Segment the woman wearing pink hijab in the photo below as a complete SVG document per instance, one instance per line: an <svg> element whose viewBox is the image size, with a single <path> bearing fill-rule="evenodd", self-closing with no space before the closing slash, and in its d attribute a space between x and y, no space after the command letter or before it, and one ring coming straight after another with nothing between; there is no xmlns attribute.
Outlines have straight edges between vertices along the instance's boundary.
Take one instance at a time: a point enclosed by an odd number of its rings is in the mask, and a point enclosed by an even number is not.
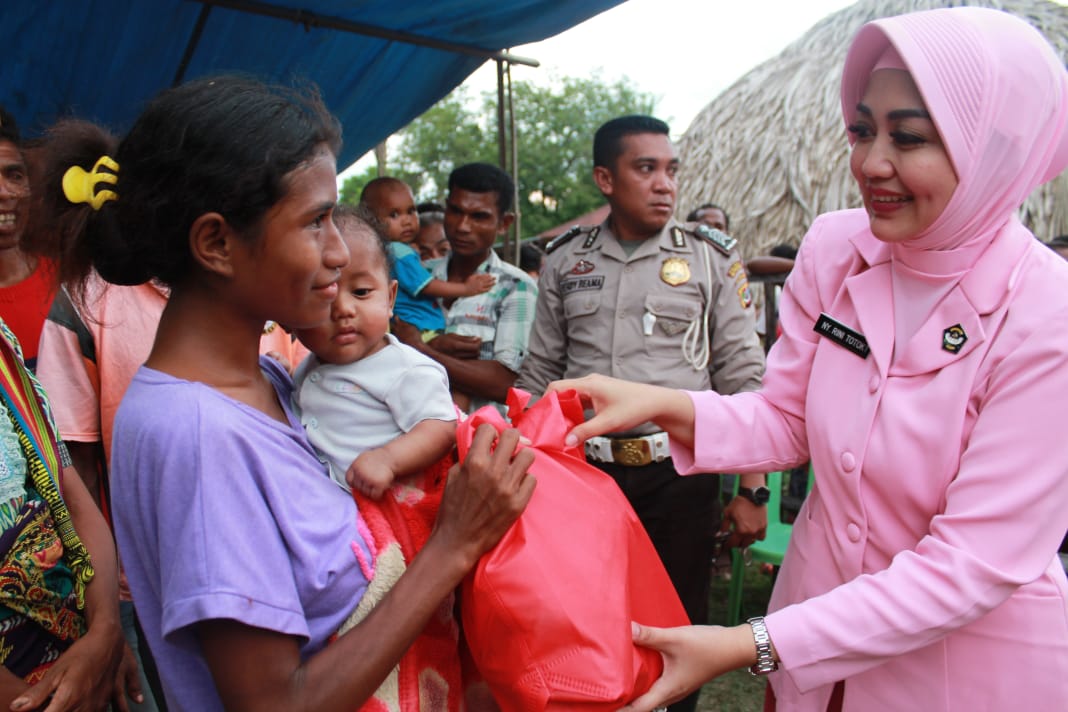
<svg viewBox="0 0 1068 712"><path fill-rule="evenodd" d="M664 677L626 710L649 710L726 671L745 666L770 677L769 710L1050 710L1068 706L1068 582L1055 553L1068 524L1068 439L1063 436L1068 384L1068 264L1042 245L1017 219L1016 210L1030 192L1068 166L1068 73L1046 41L1024 21L995 10L954 7L870 22L857 34L846 58L841 104L853 149L851 163L865 206L817 218L802 245L780 307L783 335L770 354L762 390L743 394L687 393L596 377L556 383L553 390L578 389L597 414L568 437L582 439L652 419L672 435L672 455L680 471L767 472L812 460L817 482L796 522L767 616L733 628L693 627L662 630L636 626L636 641L663 651Z"/></svg>

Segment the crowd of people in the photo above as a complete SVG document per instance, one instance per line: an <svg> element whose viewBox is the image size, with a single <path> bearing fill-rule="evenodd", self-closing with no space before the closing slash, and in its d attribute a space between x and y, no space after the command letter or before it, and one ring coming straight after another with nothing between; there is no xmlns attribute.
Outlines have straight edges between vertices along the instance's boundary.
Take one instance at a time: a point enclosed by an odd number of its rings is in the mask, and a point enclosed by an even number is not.
<svg viewBox="0 0 1068 712"><path fill-rule="evenodd" d="M0 704L14 710L424 710L494 710L467 664L452 592L537 495L532 452L515 431L482 426L461 462L455 452L457 422L481 407L501 408L513 386L534 396L576 390L588 411L561 445L584 444L587 460L617 482L648 534L693 625L661 630L634 622L634 642L661 652L664 675L624 709L693 712L701 683L736 668L767 677L766 711L1060 709L1068 698L1068 580L1056 554L1068 528L1068 442L1060 435L1059 406L1068 395L1068 349L1058 327L1068 313L1068 241L1060 236L1043 245L1015 216L1025 196L1068 166L1068 73L1041 33L1001 11L955 7L875 20L852 38L841 81L842 112L863 207L819 216L796 250L775 253L792 271L777 299L779 328L766 360L749 283L725 207L706 202L676 221L678 157L666 124L650 116L623 116L604 123L592 138L593 180L611 209L603 224L570 230L543 248L524 244L519 266L493 249L515 220L513 179L496 166L469 162L452 171L442 203L418 203L406 183L386 176L367 183L356 206L337 205L336 166L341 130L314 89L295 90L230 75L194 80L159 93L121 138L83 120L63 119L34 141L24 141L12 116L0 108L0 444L0 651ZM798 515L767 613L732 628L709 624L707 609L712 561L721 547L744 547L765 535L768 471L809 471L816 479ZM718 473L741 473L725 507Z"/></svg>

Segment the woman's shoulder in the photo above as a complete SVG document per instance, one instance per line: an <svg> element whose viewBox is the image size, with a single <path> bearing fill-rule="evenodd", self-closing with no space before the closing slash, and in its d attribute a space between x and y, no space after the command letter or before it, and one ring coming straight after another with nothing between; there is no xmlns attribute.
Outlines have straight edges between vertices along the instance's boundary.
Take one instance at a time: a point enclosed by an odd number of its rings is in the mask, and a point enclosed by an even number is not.
<svg viewBox="0 0 1068 712"><path fill-rule="evenodd" d="M861 208L820 214L813 222L801 242L795 264L795 272L811 273L812 278L818 277L821 282L828 280L836 283L853 272L889 260L889 250L886 244L879 241L870 233L868 215Z"/></svg>
<svg viewBox="0 0 1068 712"><path fill-rule="evenodd" d="M184 380L142 365L135 374L123 397L114 420L113 442L118 443L134 443L156 449L152 443L180 439L190 442L206 416L217 412L217 405L208 388L202 384ZM224 420L219 413L219 419Z"/></svg>
<svg viewBox="0 0 1068 712"><path fill-rule="evenodd" d="M1063 338L1063 329L1059 326L1068 323L1068 262L1063 258L1035 239L1029 247L1015 278L1016 285L1012 292L1010 308L1014 310L1019 320L1025 312L1028 316L1027 321L1033 322L1035 327L1047 332L1055 331L1058 338Z"/></svg>
<svg viewBox="0 0 1068 712"><path fill-rule="evenodd" d="M819 214L812 223L802 242L801 249L821 252L835 252L843 250L868 252L882 245L871 233L868 214L862 209L850 209Z"/></svg>
<svg viewBox="0 0 1068 712"><path fill-rule="evenodd" d="M134 425L139 432L165 432L168 438L178 437L179 432L191 437L196 431L217 433L248 432L256 421L273 422L268 416L256 417L259 412L204 383L186 380L143 365L135 375L123 398L116 420L116 431L125 426ZM283 367L268 357L261 357L261 368L279 394L280 401L287 405L293 382Z"/></svg>

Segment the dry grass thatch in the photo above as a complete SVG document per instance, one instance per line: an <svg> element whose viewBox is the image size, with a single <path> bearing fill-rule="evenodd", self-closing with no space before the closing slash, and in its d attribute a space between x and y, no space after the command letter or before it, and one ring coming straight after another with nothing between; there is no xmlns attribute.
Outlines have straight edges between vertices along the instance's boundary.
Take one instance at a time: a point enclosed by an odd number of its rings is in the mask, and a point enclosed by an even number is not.
<svg viewBox="0 0 1068 712"><path fill-rule="evenodd" d="M709 200L725 206L731 215L731 232L739 238L743 258L766 254L772 246L785 242L797 245L814 217L822 212L860 206L859 195L848 168L849 152L839 104L839 82L847 44L862 24L876 18L942 6L979 5L1003 9L1025 19L1045 34L1063 57L1068 58L1068 8L1043 0L974 0L967 2L928 0L863 0L822 20L776 57L756 67L711 102L694 121L680 141L679 210L681 214ZM1068 171L1030 195L1020 217L1043 241L1068 232Z"/></svg>

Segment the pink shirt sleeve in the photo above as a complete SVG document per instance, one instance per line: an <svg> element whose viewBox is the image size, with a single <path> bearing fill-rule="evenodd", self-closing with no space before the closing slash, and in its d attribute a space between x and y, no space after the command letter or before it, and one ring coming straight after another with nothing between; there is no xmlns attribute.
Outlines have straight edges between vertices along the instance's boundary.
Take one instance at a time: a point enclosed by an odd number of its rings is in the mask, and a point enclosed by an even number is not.
<svg viewBox="0 0 1068 712"><path fill-rule="evenodd" d="M77 336L74 331L50 319L45 322L39 348L37 374L50 398L60 436L65 440L84 442L100 442L101 436L99 390L99 376L95 362L82 355Z"/></svg>

